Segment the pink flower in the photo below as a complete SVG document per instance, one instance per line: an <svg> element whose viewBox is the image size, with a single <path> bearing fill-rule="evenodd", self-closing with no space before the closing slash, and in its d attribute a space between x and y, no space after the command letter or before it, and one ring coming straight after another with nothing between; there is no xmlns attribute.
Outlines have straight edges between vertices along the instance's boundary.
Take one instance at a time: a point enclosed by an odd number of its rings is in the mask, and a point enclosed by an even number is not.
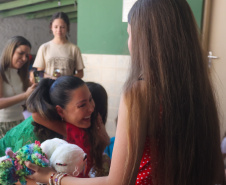
<svg viewBox="0 0 226 185"><path fill-rule="evenodd" d="M17 159L16 161L15 159L14 164L17 170L19 170L23 169L23 167L20 163L19 164Z"/></svg>
<svg viewBox="0 0 226 185"><path fill-rule="evenodd" d="M36 145L41 146L40 141L37 141L36 139L35 143Z"/></svg>

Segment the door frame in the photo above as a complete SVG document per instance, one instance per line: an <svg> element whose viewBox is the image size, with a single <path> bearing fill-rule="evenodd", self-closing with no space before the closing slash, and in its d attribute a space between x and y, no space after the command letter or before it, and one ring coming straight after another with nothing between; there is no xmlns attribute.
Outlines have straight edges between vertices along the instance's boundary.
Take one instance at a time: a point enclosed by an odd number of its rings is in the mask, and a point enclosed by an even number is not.
<svg viewBox="0 0 226 185"><path fill-rule="evenodd" d="M204 52L205 56L209 55L208 54L209 48L209 44L210 28L210 20L211 14L212 0L204 0L203 16L202 25L202 35L201 39L202 45Z"/></svg>

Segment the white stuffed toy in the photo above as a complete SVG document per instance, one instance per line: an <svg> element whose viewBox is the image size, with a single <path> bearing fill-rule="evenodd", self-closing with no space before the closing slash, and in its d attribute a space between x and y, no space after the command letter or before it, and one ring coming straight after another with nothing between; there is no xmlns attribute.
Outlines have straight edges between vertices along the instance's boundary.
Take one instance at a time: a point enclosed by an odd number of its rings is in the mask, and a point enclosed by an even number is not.
<svg viewBox="0 0 226 185"><path fill-rule="evenodd" d="M46 154L48 159L50 159L51 156L58 146L60 146L60 145L68 143L68 142L62 139L56 138L52 138L54 139L49 139L41 143L41 147L43 152Z"/></svg>
<svg viewBox="0 0 226 185"><path fill-rule="evenodd" d="M82 149L76 145L74 144L70 144L62 139L54 138L55 139L51 139L44 141L41 145L42 151L46 154L50 162L50 166L54 168L57 172L61 172L66 173L72 176L77 176L85 169L86 163L86 155Z"/></svg>

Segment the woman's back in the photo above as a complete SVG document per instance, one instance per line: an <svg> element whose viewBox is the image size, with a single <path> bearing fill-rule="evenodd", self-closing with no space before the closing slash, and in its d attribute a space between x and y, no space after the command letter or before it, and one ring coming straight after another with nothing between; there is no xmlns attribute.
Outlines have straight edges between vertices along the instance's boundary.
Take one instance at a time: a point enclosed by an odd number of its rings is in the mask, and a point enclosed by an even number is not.
<svg viewBox="0 0 226 185"><path fill-rule="evenodd" d="M198 34L193 16L187 2L182 0L139 0L133 7L129 16L129 21L131 28L131 49L132 67L131 74L125 86L126 97L126 101L129 111L130 125L137 125L129 128L133 136L129 136L132 144L138 136L140 131L132 130L138 128L137 123L143 124L147 122L151 145L153 180L154 184L169 185L203 185L224 184L223 164L220 149L219 122L215 99L208 74L207 64L203 56ZM133 85L142 76L143 89L138 87L141 85ZM131 159L135 157L134 154L130 154ZM137 137L134 137L134 133L137 133Z"/></svg>

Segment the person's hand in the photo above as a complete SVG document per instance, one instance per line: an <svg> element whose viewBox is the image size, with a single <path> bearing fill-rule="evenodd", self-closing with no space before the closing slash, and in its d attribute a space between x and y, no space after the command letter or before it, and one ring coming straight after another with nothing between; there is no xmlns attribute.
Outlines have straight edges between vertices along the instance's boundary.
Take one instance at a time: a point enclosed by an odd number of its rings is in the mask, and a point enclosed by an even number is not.
<svg viewBox="0 0 226 185"><path fill-rule="evenodd" d="M46 73L44 73L44 78L48 78L56 80L58 77L53 75L53 76Z"/></svg>
<svg viewBox="0 0 226 185"><path fill-rule="evenodd" d="M34 70L33 70L29 72L29 79L31 84L34 84L35 82L34 74Z"/></svg>
<svg viewBox="0 0 226 185"><path fill-rule="evenodd" d="M55 72L53 76L56 78L60 77L61 75L61 73L59 72Z"/></svg>
<svg viewBox="0 0 226 185"><path fill-rule="evenodd" d="M37 165L30 163L32 162L26 161L25 164L28 168L34 171L34 174L27 176L27 178L34 180L36 182L44 183L47 184L49 183L49 179L52 174L56 172L55 170L54 170L50 167L41 167Z"/></svg>
<svg viewBox="0 0 226 185"><path fill-rule="evenodd" d="M33 84L27 89L25 93L26 99L28 98L33 91L37 85L36 83L34 84Z"/></svg>
<svg viewBox="0 0 226 185"><path fill-rule="evenodd" d="M57 78L61 76L61 70L59 69L55 69L54 74L53 72L53 77Z"/></svg>

